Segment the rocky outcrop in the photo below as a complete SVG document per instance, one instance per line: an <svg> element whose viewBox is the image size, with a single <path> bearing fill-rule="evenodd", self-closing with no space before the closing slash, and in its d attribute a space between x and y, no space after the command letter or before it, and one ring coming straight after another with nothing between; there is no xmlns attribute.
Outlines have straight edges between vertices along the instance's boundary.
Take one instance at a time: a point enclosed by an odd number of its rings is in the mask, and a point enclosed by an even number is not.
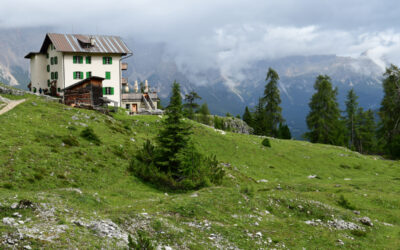
<svg viewBox="0 0 400 250"><path fill-rule="evenodd" d="M13 88L4 86L5 85L0 85L0 94L5 94L16 95L21 96L27 93L26 91Z"/></svg>
<svg viewBox="0 0 400 250"><path fill-rule="evenodd" d="M232 117L222 117L223 121L224 127L227 128L226 130L236 133L248 134L252 134L254 130L251 127L247 125L247 123L240 119Z"/></svg>

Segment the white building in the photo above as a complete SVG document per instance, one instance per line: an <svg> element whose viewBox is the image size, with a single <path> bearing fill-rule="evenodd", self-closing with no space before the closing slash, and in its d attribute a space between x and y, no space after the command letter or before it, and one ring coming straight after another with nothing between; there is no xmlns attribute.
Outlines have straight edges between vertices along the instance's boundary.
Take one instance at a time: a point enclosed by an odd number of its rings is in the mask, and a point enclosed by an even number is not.
<svg viewBox="0 0 400 250"><path fill-rule="evenodd" d="M127 80L122 77L122 70L127 70L127 64L121 61L133 54L119 36L113 36L62 34L47 33L39 52L32 52L24 57L30 59L30 74L31 78L30 91L38 93L48 93L53 95L62 96L62 90L67 87L75 83L92 76L96 76L104 78L103 83L103 95L109 99L116 102L121 106L122 86L128 84Z"/></svg>

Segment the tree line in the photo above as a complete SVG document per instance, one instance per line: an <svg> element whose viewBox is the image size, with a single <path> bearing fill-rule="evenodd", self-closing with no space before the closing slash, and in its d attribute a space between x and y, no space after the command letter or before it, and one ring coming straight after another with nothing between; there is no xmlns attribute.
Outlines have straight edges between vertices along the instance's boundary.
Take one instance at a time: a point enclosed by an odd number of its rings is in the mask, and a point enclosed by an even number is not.
<svg viewBox="0 0 400 250"><path fill-rule="evenodd" d="M309 130L303 137L313 143L321 143L341 146L345 146L353 150L366 154L379 154L388 156L392 158L400 158L400 70L396 65L392 65L386 69L383 78L383 83L384 97L381 103L380 109L376 112L370 109L365 110L358 105L358 97L353 88L348 92L345 103L345 110L341 111L337 100L338 88L333 88L330 77L326 75L321 75L317 76L314 85L315 92L312 96L309 104L310 111L306 118L306 122ZM281 114L282 110L278 86L279 76L273 69L269 68L266 79L267 83L265 87L264 94L259 100L253 111L246 107L243 116L243 120L254 129L255 134L287 139L290 139L290 131Z"/></svg>

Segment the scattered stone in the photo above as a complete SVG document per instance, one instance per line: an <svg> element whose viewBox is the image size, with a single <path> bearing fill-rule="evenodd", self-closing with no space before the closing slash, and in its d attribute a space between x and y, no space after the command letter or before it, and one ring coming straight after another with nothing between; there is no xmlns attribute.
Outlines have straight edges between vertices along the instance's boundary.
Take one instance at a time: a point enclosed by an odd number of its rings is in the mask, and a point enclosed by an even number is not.
<svg viewBox="0 0 400 250"><path fill-rule="evenodd" d="M350 181L352 179L350 178L344 178L345 181Z"/></svg>
<svg viewBox="0 0 400 250"><path fill-rule="evenodd" d="M190 196L191 197L198 197L198 195L199 194L195 193Z"/></svg>
<svg viewBox="0 0 400 250"><path fill-rule="evenodd" d="M37 106L37 103L35 102L30 103L34 106Z"/></svg>
<svg viewBox="0 0 400 250"><path fill-rule="evenodd" d="M17 208L21 209L34 208L35 208L35 206L33 202L29 200L23 199L19 201Z"/></svg>
<svg viewBox="0 0 400 250"><path fill-rule="evenodd" d="M14 215L12 216L20 218L23 216L17 212L16 212L12 214Z"/></svg>
<svg viewBox="0 0 400 250"><path fill-rule="evenodd" d="M309 174L308 179L313 179L317 177L317 175L310 175Z"/></svg>
<svg viewBox="0 0 400 250"><path fill-rule="evenodd" d="M22 247L25 249L30 250L33 248L31 246L27 245L26 245Z"/></svg>
<svg viewBox="0 0 400 250"><path fill-rule="evenodd" d="M369 226L373 226L373 224L370 218L368 217L363 217L359 219L360 222L365 225Z"/></svg>
<svg viewBox="0 0 400 250"><path fill-rule="evenodd" d="M262 180L259 180L256 182L261 183L266 183L269 181L265 179L260 179Z"/></svg>
<svg viewBox="0 0 400 250"><path fill-rule="evenodd" d="M135 142L135 139L133 138L131 138L130 141Z"/></svg>
<svg viewBox="0 0 400 250"><path fill-rule="evenodd" d="M356 210L354 210L353 213L357 215L360 215L360 211Z"/></svg>
<svg viewBox="0 0 400 250"><path fill-rule="evenodd" d="M337 240L338 245L344 245L344 242L340 239Z"/></svg>
<svg viewBox="0 0 400 250"><path fill-rule="evenodd" d="M260 232L258 232L254 235L257 237L262 237L262 233Z"/></svg>
<svg viewBox="0 0 400 250"><path fill-rule="evenodd" d="M18 203L14 203L9 207L12 209L17 209L18 205Z"/></svg>
<svg viewBox="0 0 400 250"><path fill-rule="evenodd" d="M78 120L80 119L76 116L74 115L70 118L73 120Z"/></svg>
<svg viewBox="0 0 400 250"><path fill-rule="evenodd" d="M4 217L2 220L3 224L10 226L14 226L14 227L18 225L15 221L15 219L10 217Z"/></svg>

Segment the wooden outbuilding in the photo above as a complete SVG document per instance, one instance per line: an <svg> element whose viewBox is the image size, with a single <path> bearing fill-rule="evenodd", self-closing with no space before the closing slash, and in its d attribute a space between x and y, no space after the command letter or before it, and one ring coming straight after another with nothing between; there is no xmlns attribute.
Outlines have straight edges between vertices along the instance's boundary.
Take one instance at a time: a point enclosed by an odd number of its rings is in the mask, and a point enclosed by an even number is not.
<svg viewBox="0 0 400 250"><path fill-rule="evenodd" d="M106 102L106 98L103 98L103 90L102 83L105 78L94 76L85 79L74 84L64 89L64 103L69 106L90 107L92 108L104 105Z"/></svg>

